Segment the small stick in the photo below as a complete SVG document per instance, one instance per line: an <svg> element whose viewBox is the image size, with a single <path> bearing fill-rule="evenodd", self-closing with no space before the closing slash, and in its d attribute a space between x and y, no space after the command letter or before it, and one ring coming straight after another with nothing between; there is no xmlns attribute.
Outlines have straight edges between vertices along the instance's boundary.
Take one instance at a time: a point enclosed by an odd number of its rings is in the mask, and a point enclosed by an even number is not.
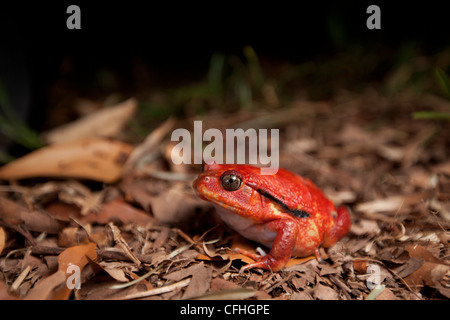
<svg viewBox="0 0 450 320"><path fill-rule="evenodd" d="M186 286L190 283L191 279L192 278L188 278L178 282L165 286L158 288L152 289L147 291L126 295L122 297L119 297L120 300L137 299L155 295L166 293L172 291L176 289L185 287Z"/></svg>
<svg viewBox="0 0 450 320"><path fill-rule="evenodd" d="M107 259L127 261L134 261L121 251L115 251L104 249L97 249L96 252L98 257L103 259ZM31 253L38 255L58 255L63 252L66 248L57 247L43 246L38 245L31 247ZM152 262L150 257L145 255L135 254L136 258L143 263L147 264L151 264Z"/></svg>

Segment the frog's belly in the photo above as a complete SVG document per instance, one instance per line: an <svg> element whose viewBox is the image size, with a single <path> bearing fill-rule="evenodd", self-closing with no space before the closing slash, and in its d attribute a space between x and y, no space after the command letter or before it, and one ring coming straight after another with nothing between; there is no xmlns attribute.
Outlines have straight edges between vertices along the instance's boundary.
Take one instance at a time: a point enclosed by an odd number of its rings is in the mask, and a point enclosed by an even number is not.
<svg viewBox="0 0 450 320"><path fill-rule="evenodd" d="M276 236L276 232L268 229L265 226L265 224L257 223L251 218L244 217L229 211L219 206L215 206L218 214L221 219L231 228L246 238L257 242L271 249L271 247Z"/></svg>

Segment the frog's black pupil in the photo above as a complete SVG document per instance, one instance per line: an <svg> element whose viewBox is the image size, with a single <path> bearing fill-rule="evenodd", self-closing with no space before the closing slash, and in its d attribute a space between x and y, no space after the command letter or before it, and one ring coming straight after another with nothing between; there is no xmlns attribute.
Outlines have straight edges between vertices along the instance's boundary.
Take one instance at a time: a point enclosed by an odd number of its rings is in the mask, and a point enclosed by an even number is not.
<svg viewBox="0 0 450 320"><path fill-rule="evenodd" d="M222 185L225 190L230 191L235 191L239 189L241 185L241 180L236 175L232 175L231 174L223 176L222 181Z"/></svg>

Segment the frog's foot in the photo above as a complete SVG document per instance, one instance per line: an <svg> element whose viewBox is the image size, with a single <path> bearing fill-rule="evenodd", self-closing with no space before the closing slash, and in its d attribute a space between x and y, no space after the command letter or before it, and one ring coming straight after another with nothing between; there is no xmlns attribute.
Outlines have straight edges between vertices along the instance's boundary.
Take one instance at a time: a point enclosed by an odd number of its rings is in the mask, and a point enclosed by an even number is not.
<svg viewBox="0 0 450 320"><path fill-rule="evenodd" d="M240 269L239 273L242 273L253 268L260 268L272 271L278 271L282 269L284 267L285 263L284 261L278 261L272 257L269 254L262 257L257 261L253 263L245 265Z"/></svg>
<svg viewBox="0 0 450 320"><path fill-rule="evenodd" d="M320 254L320 249L318 246L317 250L316 248L314 253L316 258L319 263L320 264L324 264L325 262L325 261L322 257L321 252Z"/></svg>

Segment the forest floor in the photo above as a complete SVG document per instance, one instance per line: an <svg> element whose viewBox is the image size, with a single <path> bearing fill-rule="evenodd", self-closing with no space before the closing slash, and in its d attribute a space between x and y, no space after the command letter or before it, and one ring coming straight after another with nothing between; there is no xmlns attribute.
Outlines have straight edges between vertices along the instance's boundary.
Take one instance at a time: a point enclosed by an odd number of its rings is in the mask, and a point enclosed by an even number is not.
<svg viewBox="0 0 450 320"><path fill-rule="evenodd" d="M300 95L281 101L268 81L261 101L268 107L257 109L240 109L234 112L209 112L161 122L142 142L123 142L123 123L136 116L137 103L135 99L86 115L83 123L45 135L53 143L0 167L0 277L0 299L160 299L165 300L199 298L214 299L386 299L419 300L450 298L450 157L450 125L443 119L413 119L413 112L425 110L450 111L450 101L436 94L402 90L387 94L370 86L358 92L339 90L327 99L309 99ZM222 224L211 205L195 196L191 186L193 180L201 170L201 165L174 165L170 156L175 144L169 136L176 128L193 129L193 120L202 120L204 130L211 128L280 128L280 166L312 180L336 204L349 206L352 216L352 225L348 235L323 253L326 257L321 264L313 257L291 260L286 268L278 272L256 269L240 273L240 268L252 260L233 251L236 247L256 250L257 244L245 240Z"/></svg>

